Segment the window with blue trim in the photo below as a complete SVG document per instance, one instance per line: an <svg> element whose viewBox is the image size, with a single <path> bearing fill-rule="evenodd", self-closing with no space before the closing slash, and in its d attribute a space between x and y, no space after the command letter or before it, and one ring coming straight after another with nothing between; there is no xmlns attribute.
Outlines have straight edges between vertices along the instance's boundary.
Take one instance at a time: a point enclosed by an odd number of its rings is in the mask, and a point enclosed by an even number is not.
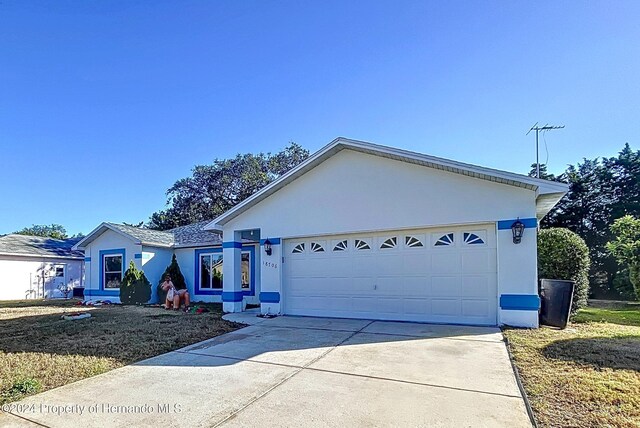
<svg viewBox="0 0 640 428"><path fill-rule="evenodd" d="M122 254L114 254L110 255L106 254L103 257L103 273L102 271L103 279L104 289L119 289L123 278L123 258Z"/></svg>
<svg viewBox="0 0 640 428"><path fill-rule="evenodd" d="M200 270L199 287L202 290L221 290L223 287L223 257L221 252L215 253L204 253L199 255ZM251 254L248 252L242 252L241 261L241 281L243 290L250 288L251 280Z"/></svg>

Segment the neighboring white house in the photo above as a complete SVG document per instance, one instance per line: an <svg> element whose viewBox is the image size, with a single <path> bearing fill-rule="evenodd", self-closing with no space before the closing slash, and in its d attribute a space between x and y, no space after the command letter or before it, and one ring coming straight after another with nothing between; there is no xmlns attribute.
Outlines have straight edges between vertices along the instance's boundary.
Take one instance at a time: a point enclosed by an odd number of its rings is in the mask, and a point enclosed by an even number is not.
<svg viewBox="0 0 640 428"><path fill-rule="evenodd" d="M72 250L73 245L77 243L78 239L57 240L51 238L12 234L0 236L0 300L6 300L40 298L54 298L65 297L59 287L81 287L83 283L83 252Z"/></svg>
<svg viewBox="0 0 640 428"><path fill-rule="evenodd" d="M73 247L84 251L86 276L85 289L85 298L94 300L105 299L119 302L119 285L130 262L143 271L152 285L152 301L157 301L157 286L174 253L193 301L212 302L220 302L222 291L222 239L220 233L205 231L204 226L209 222L201 222L167 231L159 231L113 223L102 223ZM252 303L259 303L255 290L256 279L255 270L255 256L258 240L245 239L242 252L241 275L241 288L245 297Z"/></svg>
<svg viewBox="0 0 640 428"><path fill-rule="evenodd" d="M156 258L160 262L150 278L155 285L174 252L195 300L222 301L225 312L241 311L246 303L260 303L262 313L485 325L537 326L539 302L537 286L537 224L568 190L567 185L368 143L338 138L283 176L210 223L187 226L198 230L199 239L180 241L181 228L166 232L141 231L160 237L152 239L116 225L103 224L75 247L86 251L91 267L87 267L87 287L105 294L104 283L122 274L103 269L120 255L123 263L133 260L144 268ZM519 243L513 236L517 226L525 227ZM223 256L222 278L217 273ZM208 230L212 238L202 238Z"/></svg>

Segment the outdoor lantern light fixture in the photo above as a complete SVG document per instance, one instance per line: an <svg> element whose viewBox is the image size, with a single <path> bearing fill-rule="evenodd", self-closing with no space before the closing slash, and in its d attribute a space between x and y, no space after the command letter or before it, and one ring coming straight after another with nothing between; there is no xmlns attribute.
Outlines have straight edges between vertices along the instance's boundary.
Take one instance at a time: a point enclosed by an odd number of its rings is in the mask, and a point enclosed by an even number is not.
<svg viewBox="0 0 640 428"><path fill-rule="evenodd" d="M525 225L518 218L512 225L511 227L513 235L513 242L514 244L518 244L520 243L525 229Z"/></svg>
<svg viewBox="0 0 640 428"><path fill-rule="evenodd" d="M268 240L270 239L266 239L264 243L264 248L265 252L267 255L271 255L272 253L272 243Z"/></svg>

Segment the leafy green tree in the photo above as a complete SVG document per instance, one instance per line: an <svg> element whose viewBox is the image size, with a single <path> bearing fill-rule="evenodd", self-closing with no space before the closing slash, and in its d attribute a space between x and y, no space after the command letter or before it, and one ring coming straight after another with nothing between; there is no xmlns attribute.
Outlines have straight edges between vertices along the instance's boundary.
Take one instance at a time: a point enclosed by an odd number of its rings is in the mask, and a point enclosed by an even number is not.
<svg viewBox="0 0 640 428"><path fill-rule="evenodd" d="M633 151L627 143L617 156L608 158L584 159L576 165L570 165L565 172L555 179L569 184L569 192L560 202L541 222L541 227L565 227L575 232L583 238L589 248L592 262L590 275L591 291L594 295L601 297L624 297L620 291L624 289L627 279L623 269L611 252L607 250L606 245L613 237L610 227L616 219L628 214L640 217L640 151Z"/></svg>
<svg viewBox="0 0 640 428"><path fill-rule="evenodd" d="M36 236L43 237L49 237L55 239L63 240L68 238L66 230L63 226L58 224L44 225L35 225L35 224L30 227L26 227L19 231L13 233L24 235Z"/></svg>
<svg viewBox="0 0 640 428"><path fill-rule="evenodd" d="M146 277L143 271L137 269L133 261L131 261L122 281L120 287L120 299L121 303L126 305L139 304L143 304L149 302L151 295L151 284Z"/></svg>
<svg viewBox="0 0 640 428"><path fill-rule="evenodd" d="M186 289L187 287L184 277L181 271L175 255L174 253L171 263L167 267L161 277L159 281L157 286L159 302L164 303L166 299L167 292L162 289L161 285L164 281L165 275L170 275L172 282L177 289Z"/></svg>
<svg viewBox="0 0 640 428"><path fill-rule="evenodd" d="M607 244L607 248L618 261L621 264L626 267L628 272L630 281L633 286L636 298L640 300L640 219L630 215L626 215L616 220L610 228L614 236L613 240Z"/></svg>
<svg viewBox="0 0 640 428"><path fill-rule="evenodd" d="M213 218L223 213L245 199L300 163L309 156L309 151L292 142L282 151L275 154L239 154L233 159L217 159L210 165L201 165L195 166L190 177L178 180L167 192L167 209L153 213L149 223L150 229L165 230Z"/></svg>
<svg viewBox="0 0 640 428"><path fill-rule="evenodd" d="M589 250L583 239L575 233L565 228L551 228L541 230L538 234L538 278L570 280L575 282L572 310L573 312L582 307L586 306L589 289L589 273L590 265Z"/></svg>

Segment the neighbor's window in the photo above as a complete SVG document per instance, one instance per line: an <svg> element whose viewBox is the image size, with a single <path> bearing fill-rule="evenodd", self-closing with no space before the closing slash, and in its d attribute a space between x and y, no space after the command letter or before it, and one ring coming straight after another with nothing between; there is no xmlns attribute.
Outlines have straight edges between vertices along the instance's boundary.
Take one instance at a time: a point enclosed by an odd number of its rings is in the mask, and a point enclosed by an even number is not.
<svg viewBox="0 0 640 428"><path fill-rule="evenodd" d="M212 254L200 254L200 289L223 289L223 258L221 253L216 253ZM242 257L241 280L243 289L249 289L251 280L250 261L250 252L243 252Z"/></svg>
<svg viewBox="0 0 640 428"><path fill-rule="evenodd" d="M57 266L55 269L55 276L58 277L64 277L64 267L62 266Z"/></svg>
<svg viewBox="0 0 640 428"><path fill-rule="evenodd" d="M122 268L123 264L122 255L105 255L103 260L104 272L103 283L105 289L119 289L122 281Z"/></svg>

